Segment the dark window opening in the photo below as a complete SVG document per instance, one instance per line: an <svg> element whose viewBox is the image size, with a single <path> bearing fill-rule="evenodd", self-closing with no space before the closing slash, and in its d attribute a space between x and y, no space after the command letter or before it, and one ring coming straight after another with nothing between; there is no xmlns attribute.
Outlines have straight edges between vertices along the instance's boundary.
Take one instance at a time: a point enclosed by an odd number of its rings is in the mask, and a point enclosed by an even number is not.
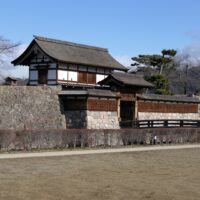
<svg viewBox="0 0 200 200"><path fill-rule="evenodd" d="M87 102L86 98L84 99L85 98L81 99L68 99L62 98L63 107L64 111L77 110L87 110Z"/></svg>
<svg viewBox="0 0 200 200"><path fill-rule="evenodd" d="M38 72L38 83L41 84L47 84L47 82L48 70L46 69L39 69Z"/></svg>
<svg viewBox="0 0 200 200"><path fill-rule="evenodd" d="M131 101L121 101L120 104L120 115L121 121L131 121L135 120L135 103Z"/></svg>

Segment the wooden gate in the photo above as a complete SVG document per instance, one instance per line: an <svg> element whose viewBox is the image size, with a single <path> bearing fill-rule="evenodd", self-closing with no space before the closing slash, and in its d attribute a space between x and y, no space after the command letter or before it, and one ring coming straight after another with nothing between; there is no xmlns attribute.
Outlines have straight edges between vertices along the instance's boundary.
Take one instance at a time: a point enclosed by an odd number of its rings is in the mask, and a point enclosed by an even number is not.
<svg viewBox="0 0 200 200"><path fill-rule="evenodd" d="M120 101L120 117L122 122L125 121L131 121L135 120L135 102L131 101Z"/></svg>

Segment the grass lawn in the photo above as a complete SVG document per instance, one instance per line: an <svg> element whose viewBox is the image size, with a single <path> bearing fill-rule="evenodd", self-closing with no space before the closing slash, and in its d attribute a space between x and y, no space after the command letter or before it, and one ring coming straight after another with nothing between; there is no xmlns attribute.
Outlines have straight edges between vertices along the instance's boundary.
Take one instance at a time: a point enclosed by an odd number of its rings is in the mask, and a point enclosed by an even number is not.
<svg viewBox="0 0 200 200"><path fill-rule="evenodd" d="M200 200L200 148L197 149L173 150L152 151L146 152L116 153L101 155L88 155L60 157L38 158L15 159L5 160L0 160L0 199L4 200L62 200L70 199L74 200L78 199L85 200L100 200L109 199L115 200L120 199L124 200L129 199L143 200L147 199L152 200Z"/></svg>

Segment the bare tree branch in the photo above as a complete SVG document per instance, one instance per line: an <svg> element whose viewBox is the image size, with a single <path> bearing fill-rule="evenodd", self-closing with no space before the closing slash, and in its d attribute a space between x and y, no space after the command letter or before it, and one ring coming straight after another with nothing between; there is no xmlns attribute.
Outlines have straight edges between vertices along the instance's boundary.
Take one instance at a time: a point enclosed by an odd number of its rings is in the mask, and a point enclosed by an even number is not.
<svg viewBox="0 0 200 200"><path fill-rule="evenodd" d="M5 37L0 36L0 54L5 53L11 53L15 50L13 49L21 44L19 43L14 43L9 40L4 38Z"/></svg>

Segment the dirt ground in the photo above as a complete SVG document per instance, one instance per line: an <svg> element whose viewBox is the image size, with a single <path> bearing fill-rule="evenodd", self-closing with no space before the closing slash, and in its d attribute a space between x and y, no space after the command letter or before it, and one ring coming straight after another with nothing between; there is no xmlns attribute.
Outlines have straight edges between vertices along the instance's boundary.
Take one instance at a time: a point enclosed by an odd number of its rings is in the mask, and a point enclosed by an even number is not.
<svg viewBox="0 0 200 200"><path fill-rule="evenodd" d="M106 199L113 200L123 199L152 200L200 200L200 148L197 149L171 150L140 152L120 153L116 153L96 155L88 155L60 157L38 158L28 158L20 159L0 160L0 199L5 200L62 200L70 199L75 200L79 199L84 200L102 200Z"/></svg>

